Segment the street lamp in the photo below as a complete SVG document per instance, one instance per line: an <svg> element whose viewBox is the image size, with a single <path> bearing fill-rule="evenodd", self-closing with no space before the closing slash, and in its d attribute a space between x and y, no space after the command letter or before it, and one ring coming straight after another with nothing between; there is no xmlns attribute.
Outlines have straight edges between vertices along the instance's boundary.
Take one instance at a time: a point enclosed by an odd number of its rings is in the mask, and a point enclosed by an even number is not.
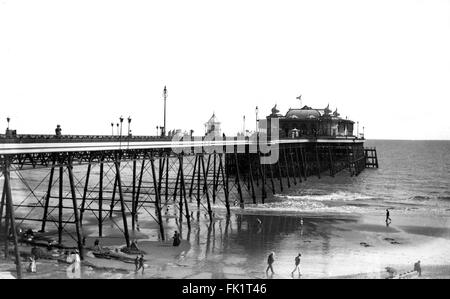
<svg viewBox="0 0 450 299"><path fill-rule="evenodd" d="M128 118L128 136L130 136L130 126L131 120L132 120L130 116Z"/></svg>
<svg viewBox="0 0 450 299"><path fill-rule="evenodd" d="M122 116L121 115L119 119L120 121L120 138L122 135L122 126L123 120L124 120Z"/></svg>
<svg viewBox="0 0 450 299"><path fill-rule="evenodd" d="M7 130L9 130L9 127L10 119L11 118L7 117Z"/></svg>
<svg viewBox="0 0 450 299"><path fill-rule="evenodd" d="M258 114L258 110L259 110L257 105L255 109L256 119L256 131L258 134L258 121L259 123Z"/></svg>
<svg viewBox="0 0 450 299"><path fill-rule="evenodd" d="M166 109L167 93L167 89L165 85L164 88L163 92L164 102L164 127L160 129L163 131L161 131L161 135L165 136L166 134Z"/></svg>
<svg viewBox="0 0 450 299"><path fill-rule="evenodd" d="M158 137L159 131L159 126L156 126L157 132L156 136Z"/></svg>
<svg viewBox="0 0 450 299"><path fill-rule="evenodd" d="M114 136L114 129L113 131L114 127L114 124L115 123L111 122L112 136Z"/></svg>
<svg viewBox="0 0 450 299"><path fill-rule="evenodd" d="M119 123L116 123L117 129L117 135L119 135Z"/></svg>

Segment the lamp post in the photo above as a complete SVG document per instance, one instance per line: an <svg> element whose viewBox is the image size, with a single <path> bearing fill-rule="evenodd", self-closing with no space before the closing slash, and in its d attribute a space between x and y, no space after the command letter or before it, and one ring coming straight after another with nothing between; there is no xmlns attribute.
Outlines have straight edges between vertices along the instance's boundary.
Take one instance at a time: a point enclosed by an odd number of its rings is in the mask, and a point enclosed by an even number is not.
<svg viewBox="0 0 450 299"><path fill-rule="evenodd" d="M130 131L131 133L130 129L130 125L131 121L132 120L130 116L128 118L128 136L130 136Z"/></svg>
<svg viewBox="0 0 450 299"><path fill-rule="evenodd" d="M122 128L123 120L124 120L122 116L119 118L120 122L120 138L122 135Z"/></svg>
<svg viewBox="0 0 450 299"><path fill-rule="evenodd" d="M365 136L365 132L364 134L365 130L365 127L363 125L363 131L362 136L364 139Z"/></svg>
<svg viewBox="0 0 450 299"><path fill-rule="evenodd" d="M357 121L357 138L359 138L359 121Z"/></svg>
<svg viewBox="0 0 450 299"><path fill-rule="evenodd" d="M115 123L111 122L112 136L114 136L114 124Z"/></svg>
<svg viewBox="0 0 450 299"><path fill-rule="evenodd" d="M259 123L258 114L258 110L259 110L257 105L255 109L256 119L256 133L258 133L258 121Z"/></svg>
<svg viewBox="0 0 450 299"><path fill-rule="evenodd" d="M157 132L156 137L158 137L159 131L159 126L156 126Z"/></svg>
<svg viewBox="0 0 450 299"><path fill-rule="evenodd" d="M11 118L7 117L7 130L9 130L9 127L10 119Z"/></svg>
<svg viewBox="0 0 450 299"><path fill-rule="evenodd" d="M117 131L117 135L119 135L119 123L116 123Z"/></svg>
<svg viewBox="0 0 450 299"><path fill-rule="evenodd" d="M167 93L167 89L165 85L164 87L163 93L164 101L164 127L162 128L161 135L165 136L166 132L166 107Z"/></svg>

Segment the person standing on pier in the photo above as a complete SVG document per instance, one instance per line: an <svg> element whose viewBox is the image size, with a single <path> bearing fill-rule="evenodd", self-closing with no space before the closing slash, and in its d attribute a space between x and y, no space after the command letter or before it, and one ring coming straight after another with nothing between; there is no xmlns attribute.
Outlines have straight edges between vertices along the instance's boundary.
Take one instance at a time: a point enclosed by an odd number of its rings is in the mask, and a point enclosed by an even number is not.
<svg viewBox="0 0 450 299"><path fill-rule="evenodd" d="M390 213L388 209L386 209L386 219L385 221L387 226L389 226L389 225L391 222Z"/></svg>
<svg viewBox="0 0 450 299"><path fill-rule="evenodd" d="M274 274L273 266L272 266L275 260L274 259L274 254L276 253L272 252L271 252L268 257L267 262L268 266L266 270L266 275L268 272L270 268L272 275Z"/></svg>
<svg viewBox="0 0 450 299"><path fill-rule="evenodd" d="M58 124L55 130L55 133L57 137L61 137L62 134L61 133L62 130L60 125Z"/></svg>
<svg viewBox="0 0 450 299"><path fill-rule="evenodd" d="M291 274L293 278L294 273L297 269L298 272L299 277L301 275L299 266L300 262L300 259L301 255L299 252L298 254L295 258L295 267Z"/></svg>

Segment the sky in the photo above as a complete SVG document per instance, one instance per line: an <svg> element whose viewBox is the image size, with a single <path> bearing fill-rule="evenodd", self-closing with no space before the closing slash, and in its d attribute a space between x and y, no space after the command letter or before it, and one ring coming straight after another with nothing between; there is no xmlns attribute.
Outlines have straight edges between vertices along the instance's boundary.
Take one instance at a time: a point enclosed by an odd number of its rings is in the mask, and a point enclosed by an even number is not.
<svg viewBox="0 0 450 299"><path fill-rule="evenodd" d="M271 1L259 0L121 1L110 0L44 1L0 0L0 130L6 129L6 116L11 118L10 127L20 133L53 134L57 123L61 125L63 134L111 134L111 122L117 123L120 116L132 118L131 129L134 135L155 135L157 126L163 125L163 87L167 85L167 129L194 130L194 134L203 134L205 123L214 112L221 122L223 131L230 136L243 129L242 119L245 114L247 130L255 127L255 106L259 107L259 118L270 114L270 109L276 104L281 113L300 106L297 96L302 94L302 104L322 109L327 105L360 124L368 139L450 139L450 0L351 0Z"/></svg>

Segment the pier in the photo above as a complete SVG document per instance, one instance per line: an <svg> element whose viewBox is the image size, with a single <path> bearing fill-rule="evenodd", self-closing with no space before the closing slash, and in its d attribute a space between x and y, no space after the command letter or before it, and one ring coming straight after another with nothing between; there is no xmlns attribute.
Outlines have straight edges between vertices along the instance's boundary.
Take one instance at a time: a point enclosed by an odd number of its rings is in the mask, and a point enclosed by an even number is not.
<svg viewBox="0 0 450 299"><path fill-rule="evenodd" d="M364 139L349 135L341 136L295 134L290 137L289 133L281 138L270 137L266 141L246 136L227 137L223 136L205 137L184 136L176 140L163 136L88 136L62 135L0 135L0 160L3 187L0 210L0 229L5 248L5 257L14 252L17 268L17 277L21 277L20 254L18 248L21 228L33 223L43 235L49 230L49 226L56 229L58 248L68 248L63 237L71 237L83 260L84 253L83 224L87 218L95 219L99 237L103 237L104 221L112 221L117 229L122 232L127 247L131 246L130 233L139 227L138 213L147 213L159 227L159 240L163 241L168 238L163 221L163 215L170 206L175 208L180 229L184 224L189 230L194 220L190 210L194 208L207 214L210 221L214 222L214 209L222 207L229 216L232 208L245 209L246 204L264 204L269 194L275 194L299 185L310 176L333 176L345 170L351 176L357 176L367 167L379 166L375 149L364 149ZM273 164L262 163L262 157L268 156L267 152L261 150L263 146L276 147L278 158ZM16 189L27 190L17 195ZM13 241L14 250L10 250L10 241Z"/></svg>

